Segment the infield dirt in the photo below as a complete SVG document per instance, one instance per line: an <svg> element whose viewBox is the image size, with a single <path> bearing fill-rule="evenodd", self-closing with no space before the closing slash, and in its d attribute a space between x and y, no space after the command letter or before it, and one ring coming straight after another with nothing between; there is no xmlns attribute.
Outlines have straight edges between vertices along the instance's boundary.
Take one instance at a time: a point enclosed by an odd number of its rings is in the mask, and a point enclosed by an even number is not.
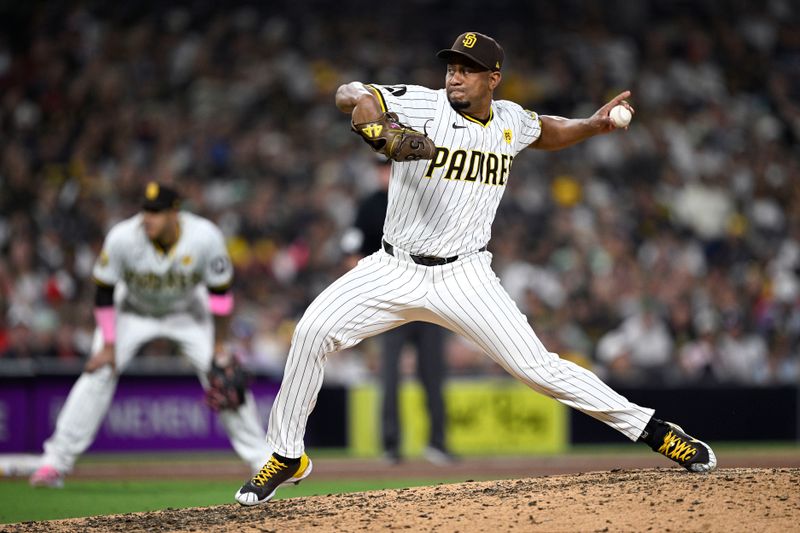
<svg viewBox="0 0 800 533"><path fill-rule="evenodd" d="M143 532L329 532L394 531L462 533L488 531L574 532L651 531L706 531L711 532L796 531L800 520L800 468L730 468L703 475L691 474L676 468L649 468L637 470L620 470L495 481L470 482L415 488L277 500L262 506L247 508L231 505L42 522L33 522L0 526L0 532Z"/></svg>

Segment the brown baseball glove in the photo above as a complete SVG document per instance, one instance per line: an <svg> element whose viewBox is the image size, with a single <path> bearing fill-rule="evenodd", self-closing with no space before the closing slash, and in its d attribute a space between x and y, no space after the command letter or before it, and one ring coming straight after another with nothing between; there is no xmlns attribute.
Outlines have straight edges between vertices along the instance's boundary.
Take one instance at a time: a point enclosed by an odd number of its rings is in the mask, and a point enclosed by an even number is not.
<svg viewBox="0 0 800 533"><path fill-rule="evenodd" d="M401 123L394 112L386 112L378 120L359 124L352 123L352 130L363 138L375 151L383 154L394 161L402 162L422 159L426 160L434 158L435 146L432 140L424 133L419 132Z"/></svg>
<svg viewBox="0 0 800 533"><path fill-rule="evenodd" d="M227 409L236 409L245 402L245 392L250 378L245 371L233 357L229 363L223 367L218 365L215 359L212 363L211 368L207 374L209 385L205 397L206 404L216 411Z"/></svg>

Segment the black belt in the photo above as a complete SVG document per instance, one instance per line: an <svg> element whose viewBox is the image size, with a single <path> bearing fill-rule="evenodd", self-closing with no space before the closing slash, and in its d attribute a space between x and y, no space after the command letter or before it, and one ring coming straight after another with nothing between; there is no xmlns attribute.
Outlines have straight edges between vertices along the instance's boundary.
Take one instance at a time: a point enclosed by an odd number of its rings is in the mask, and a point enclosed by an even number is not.
<svg viewBox="0 0 800 533"><path fill-rule="evenodd" d="M457 260L459 256L444 257L424 256L409 254L414 263L426 266L437 266L451 263ZM382 240L382 246L384 251L388 254L394 256L394 246L384 240ZM487 250L487 245L478 250L479 253Z"/></svg>

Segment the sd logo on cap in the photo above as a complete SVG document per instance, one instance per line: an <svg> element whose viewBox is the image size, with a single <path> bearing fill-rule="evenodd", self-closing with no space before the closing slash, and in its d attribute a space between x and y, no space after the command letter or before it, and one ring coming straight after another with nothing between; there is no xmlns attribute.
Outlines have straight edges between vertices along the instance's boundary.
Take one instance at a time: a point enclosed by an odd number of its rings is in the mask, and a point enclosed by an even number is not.
<svg viewBox="0 0 800 533"><path fill-rule="evenodd" d="M458 36L451 48L442 50L437 53L438 57L446 61L451 61L458 58L466 58L479 66L488 70L497 71L501 70L504 57L504 52L502 48L493 38L478 32L465 32Z"/></svg>
<svg viewBox="0 0 800 533"><path fill-rule="evenodd" d="M180 205L180 199L176 191L169 187L155 182L149 182L146 187L144 200L141 208L145 211L157 212L172 209L178 209Z"/></svg>

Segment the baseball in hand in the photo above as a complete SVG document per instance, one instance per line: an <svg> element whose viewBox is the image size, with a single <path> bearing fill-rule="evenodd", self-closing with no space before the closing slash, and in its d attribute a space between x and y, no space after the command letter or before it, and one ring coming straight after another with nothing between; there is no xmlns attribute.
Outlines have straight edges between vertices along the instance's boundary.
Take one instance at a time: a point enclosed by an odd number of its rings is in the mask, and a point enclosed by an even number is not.
<svg viewBox="0 0 800 533"><path fill-rule="evenodd" d="M616 128L623 128L629 125L632 117L631 111L626 107L622 105L617 105L610 110L609 116L612 122Z"/></svg>

